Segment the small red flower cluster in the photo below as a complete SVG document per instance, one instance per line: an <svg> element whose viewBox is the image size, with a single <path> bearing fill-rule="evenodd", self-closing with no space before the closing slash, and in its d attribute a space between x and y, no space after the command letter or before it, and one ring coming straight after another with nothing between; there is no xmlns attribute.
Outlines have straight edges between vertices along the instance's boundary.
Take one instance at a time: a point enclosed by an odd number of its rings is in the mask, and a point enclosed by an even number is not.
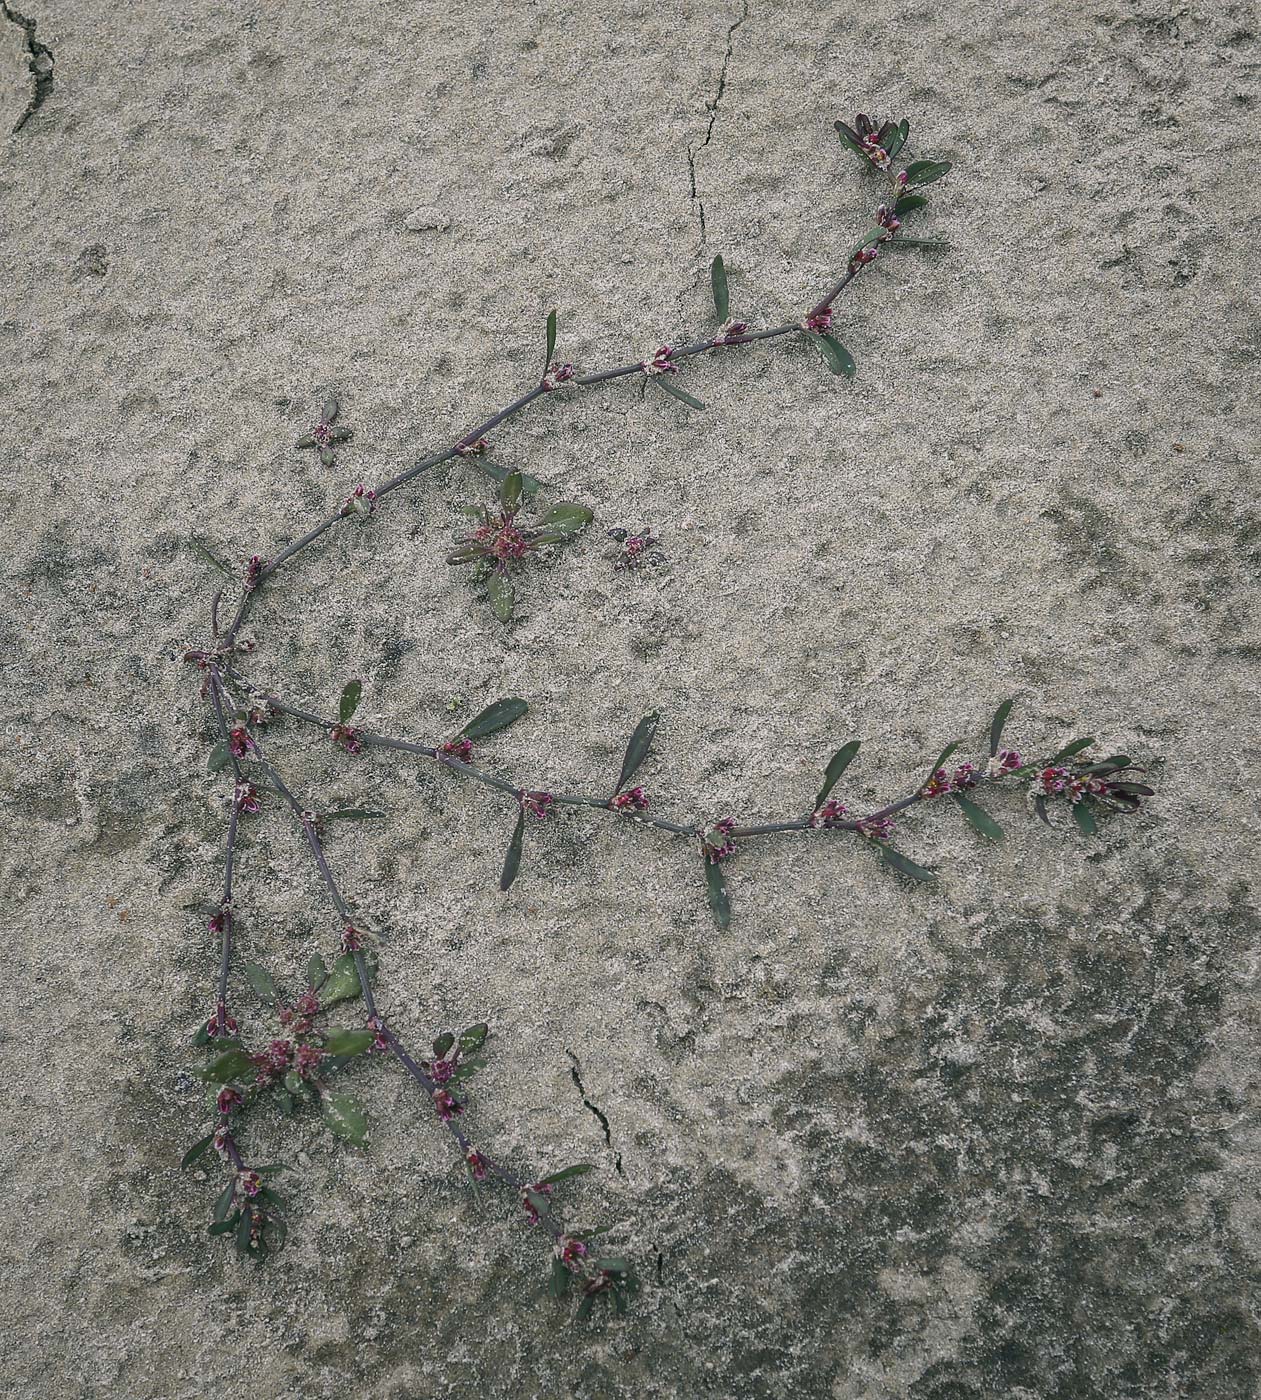
<svg viewBox="0 0 1261 1400"><path fill-rule="evenodd" d="M813 828L826 828L847 820L850 815L848 807L837 799L829 797L812 815L810 821Z"/></svg>
<svg viewBox="0 0 1261 1400"><path fill-rule="evenodd" d="M875 841L885 841L890 838L894 827L893 817L885 816L863 819L859 821L856 828L859 833Z"/></svg>
<svg viewBox="0 0 1261 1400"><path fill-rule="evenodd" d="M542 381L542 388L547 392L553 392L563 384L573 380L576 373L574 365L570 363L558 364L552 363L546 372Z"/></svg>
<svg viewBox="0 0 1261 1400"><path fill-rule="evenodd" d="M677 365L672 362L674 348L668 345L661 345L648 358L641 362L641 370L650 376L677 372Z"/></svg>
<svg viewBox="0 0 1261 1400"><path fill-rule="evenodd" d="M937 769L922 789L920 793L921 798L929 799L954 792L962 792L974 788L978 781L977 770L971 762L965 762L956 769L952 777L945 768Z"/></svg>
<svg viewBox="0 0 1261 1400"><path fill-rule="evenodd" d="M553 809L555 800L552 794L542 791L527 791L519 793L519 799L522 809L540 820L546 819Z"/></svg>
<svg viewBox="0 0 1261 1400"><path fill-rule="evenodd" d="M360 483L345 501L340 512L343 517L353 515L364 516L372 514L376 508L376 492L366 488L364 484Z"/></svg>
<svg viewBox="0 0 1261 1400"><path fill-rule="evenodd" d="M824 333L832 328L834 314L831 307L827 307L810 313L803 324L805 329L818 333Z"/></svg>
<svg viewBox="0 0 1261 1400"><path fill-rule="evenodd" d="M234 757L239 759L245 757L255 749L255 744L247 729L242 725L238 725L229 732L228 739L229 750Z"/></svg>
<svg viewBox="0 0 1261 1400"><path fill-rule="evenodd" d="M356 755L363 751L363 731L357 727L345 724L336 724L329 731L329 738L341 747L349 754Z"/></svg>
<svg viewBox="0 0 1261 1400"><path fill-rule="evenodd" d="M707 861L716 864L729 858L736 852L736 844L731 836L736 824L733 817L724 817L705 829L701 836L702 851Z"/></svg>
<svg viewBox="0 0 1261 1400"><path fill-rule="evenodd" d="M638 812L646 810L650 804L645 790L639 785L617 794L609 801L608 805L612 810Z"/></svg>
<svg viewBox="0 0 1261 1400"><path fill-rule="evenodd" d="M463 762L468 762L474 752L474 746L471 740L467 738L454 738L443 743L440 747L441 753Z"/></svg>

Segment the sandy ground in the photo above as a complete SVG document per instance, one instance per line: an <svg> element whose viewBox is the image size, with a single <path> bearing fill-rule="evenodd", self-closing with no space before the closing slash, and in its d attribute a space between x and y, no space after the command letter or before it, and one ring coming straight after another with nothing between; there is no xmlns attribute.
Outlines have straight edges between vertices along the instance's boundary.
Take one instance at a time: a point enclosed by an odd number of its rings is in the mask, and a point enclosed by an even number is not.
<svg viewBox="0 0 1261 1400"><path fill-rule="evenodd" d="M6 1255L0 1291L0 1375L20 1397L1000 1397L1250 1396L1256 1392L1261 1119L1256 937L1258 568L1257 44L1251 7L1135 3L870 7L809 4L66 3L20 0L55 59L55 83L0 163L4 635L3 825ZM529 582L510 630L441 561L460 507L485 495L468 466L445 467L307 555L259 607L254 675L325 710L350 675L365 677L364 724L401 735L440 736L496 695L526 696L533 713L487 750L504 771L570 788L603 783L645 708L664 714L646 781L667 814L800 812L830 751L853 734L867 741L845 793L855 803L899 795L948 738L978 744L996 701L1020 696L1010 738L1032 748L1088 732L1151 763L1161 797L1093 842L1041 826L1010 797L997 851L940 810L907 821L902 845L943 869L939 888L907 888L851 839L752 843L731 866L733 927L714 933L691 848L579 816L532 832L521 879L506 897L494 885L512 819L503 802L410 762L345 758L295 727L273 741L298 790L382 805L388 822L335 834L329 858L382 933L383 1000L407 1037L489 1018L491 1059L469 1112L480 1134L521 1165L598 1164L565 1198L579 1222L615 1221L646 1282L631 1318L576 1327L545 1295L546 1251L503 1199L475 1204L448 1143L397 1072L359 1076L375 1131L367 1154L337 1147L313 1119L259 1121L255 1143L290 1166L291 1248L260 1271L204 1238L216 1178L174 1169L207 1120L188 1035L207 1012L215 952L186 904L216 889L224 788L205 774L208 721L179 648L204 636L214 575L185 544L193 530L234 559L277 549L360 481L386 477L511 399L534 375L547 308L559 307L563 353L587 366L625 361L674 331L708 326L708 260L726 255L736 310L762 325L798 314L868 224L872 192L830 125L857 108L910 116L913 154L956 161L926 222L954 251L887 258L839 306L859 377L835 381L806 345L728 355L688 369L703 415L626 382L542 406L498 435L498 453L597 510L597 530ZM339 929L280 814L251 829L242 864L243 947L287 982ZM331 389L357 434L332 473L291 447ZM21 28L0 18L0 127L10 128L31 99ZM615 575L600 529L655 527L670 569Z"/></svg>

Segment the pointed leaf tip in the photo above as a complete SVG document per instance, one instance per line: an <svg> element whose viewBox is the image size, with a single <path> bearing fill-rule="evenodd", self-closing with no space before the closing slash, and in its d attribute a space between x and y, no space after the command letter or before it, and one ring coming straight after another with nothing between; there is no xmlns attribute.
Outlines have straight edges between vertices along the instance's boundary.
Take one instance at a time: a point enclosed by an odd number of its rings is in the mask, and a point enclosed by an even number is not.
<svg viewBox="0 0 1261 1400"><path fill-rule="evenodd" d="M353 679L345 685L339 700L339 719L342 724L346 724L353 716L359 704L363 688L361 679Z"/></svg>
<svg viewBox="0 0 1261 1400"><path fill-rule="evenodd" d="M523 809L518 815L503 866L499 884L500 892L506 892L514 882L519 871L523 848L525 814Z"/></svg>
<svg viewBox="0 0 1261 1400"><path fill-rule="evenodd" d="M660 719L659 712L653 711L643 717L633 733L627 747L618 781L614 791L620 792L646 759L651 751L651 745Z"/></svg>

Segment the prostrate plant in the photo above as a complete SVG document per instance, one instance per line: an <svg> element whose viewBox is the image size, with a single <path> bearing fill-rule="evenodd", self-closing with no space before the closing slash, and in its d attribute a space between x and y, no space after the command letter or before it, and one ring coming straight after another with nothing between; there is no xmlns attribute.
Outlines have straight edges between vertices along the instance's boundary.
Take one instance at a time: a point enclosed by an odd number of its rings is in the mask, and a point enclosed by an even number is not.
<svg viewBox="0 0 1261 1400"><path fill-rule="evenodd" d="M454 1142L472 1185L495 1180L515 1193L524 1216L552 1241L551 1294L578 1285L582 1317L603 1297L623 1311L637 1286L629 1261L592 1243L608 1228L573 1230L562 1224L551 1201L556 1186L591 1169L581 1162L537 1178L497 1160L466 1128L467 1088L482 1064L486 1024L439 1034L426 1058L407 1050L377 1002L375 936L336 880L324 850L330 822L379 819L384 813L354 806L322 811L299 800L263 746L263 732L283 716L323 731L333 746L351 757L384 750L427 761L502 793L512 818L498 887L509 890L521 871L528 827L545 826L567 808L594 809L693 844L714 919L725 930L731 915L725 868L744 843L762 837L844 831L859 836L895 871L915 881L932 881L934 872L891 844L895 819L906 810L945 798L981 836L1000 841L1003 829L976 799L981 789L1032 783L1034 809L1047 821L1051 802L1068 806L1081 832L1092 835L1104 815L1133 811L1151 789L1134 780L1127 755L1084 763L1085 738L1035 761L998 745L1012 702L1001 705L991 727L988 760L948 766L958 746L949 745L910 794L860 815L831 795L860 751L854 739L835 752L811 807L780 821L748 822L736 813L674 821L654 812L647 790L634 781L652 753L660 717L647 714L632 732L616 782L581 794L557 793L545 782L524 783L474 762L475 748L528 713L526 701L512 697L494 702L451 738L427 743L375 733L354 724L364 687L356 678L343 686L335 716L321 716L259 686L240 667L256 644L240 632L261 591L287 563L344 519L370 520L385 497L432 467L459 456L498 484L496 504L476 511L449 562L472 565L501 621L512 618L516 576L527 558L574 539L592 519L588 507L560 502L532 523L527 508L542 488L533 476L488 460L488 434L529 405L559 392L637 375L694 410L704 408L677 379L688 358L781 337L806 336L835 374L853 375L854 357L835 337L833 305L842 290L888 246L946 246L902 236L902 222L928 202L920 190L949 171L946 162L918 161L895 173L893 160L907 142L908 122L878 124L860 113L853 128L837 122L842 141L890 186L868 233L849 249L841 276L807 312L783 325L757 331L730 315L728 276L721 256L710 267L717 331L701 339L664 342L630 364L583 374L556 359L557 313L548 315L542 378L518 399L452 443L374 488L356 484L338 510L269 558L255 553L244 567L242 597L227 627L220 627L219 594L210 605L210 641L184 653L200 672L215 725L208 770L230 776L222 890L211 903L198 905L217 944L218 969L213 1006L195 1041L214 1053L202 1076L213 1088L213 1129L184 1155L187 1166L213 1149L226 1165L229 1180L214 1204L211 1234L233 1234L239 1252L257 1259L284 1241L287 1207L273 1183L280 1166L251 1164L241 1147L241 1122L260 1104L271 1103L286 1116L317 1109L326 1127L354 1147L366 1144L369 1124L352 1086L366 1058L389 1055L411 1077ZM237 965L235 881L243 824L262 811L265 797L296 821L338 924L338 949L331 968L314 952L298 993L286 1000L260 963L240 963L240 973L274 1020L247 1044L241 1032L233 972ZM333 448L352 436L329 398L313 431L297 445L317 449L325 467L336 463ZM616 530L622 568L637 568L658 541L646 530L635 536ZM334 1024L332 1010L361 1000L359 1024ZM228 577L238 577L204 541L193 542Z"/></svg>

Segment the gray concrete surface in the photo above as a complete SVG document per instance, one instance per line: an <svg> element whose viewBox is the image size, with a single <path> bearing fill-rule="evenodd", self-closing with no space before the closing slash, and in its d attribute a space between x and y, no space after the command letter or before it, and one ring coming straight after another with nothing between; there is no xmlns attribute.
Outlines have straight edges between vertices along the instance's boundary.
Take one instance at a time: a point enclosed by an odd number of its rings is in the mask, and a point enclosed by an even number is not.
<svg viewBox="0 0 1261 1400"><path fill-rule="evenodd" d="M1257 762L1257 40L1253 7L1133 3L876 7L786 4L66 3L20 0L55 59L55 83L0 162L0 461L3 473L3 827L6 1251L0 1294L0 1370L20 1397L236 1397L1243 1397L1255 1394L1258 1354ZM687 373L704 416L623 383L524 417L501 435L502 454L596 509L598 526L656 527L672 568L629 579L612 573L597 533L534 578L507 633L441 561L459 506L483 494L467 467L446 468L309 556L259 610L254 675L325 708L351 674L366 678L365 724L426 737L502 693L535 707L492 751L508 770L575 787L607 775L646 707L665 716L648 782L664 811L780 813L806 805L829 752L854 733L867 742L846 794L856 802L904 792L944 739L979 736L996 701L1021 696L1010 737L1031 748L1085 731L1152 762L1160 798L1094 842L1039 826L1012 798L997 852L940 812L907 821L903 845L944 870L939 889L906 889L852 841L765 841L732 864L733 928L715 935L691 850L579 817L533 832L522 877L506 898L494 888L511 817L492 796L376 756L351 765L295 729L274 741L299 790L382 803L388 823L336 834L329 856L381 927L384 1001L409 1037L487 1017L494 1033L470 1114L487 1140L524 1165L599 1164L567 1197L579 1220L615 1220L647 1283L631 1318L576 1328L544 1295L546 1253L502 1200L475 1205L445 1139L394 1071L361 1076L375 1134L367 1154L336 1148L314 1121L259 1121L257 1142L290 1166L291 1248L259 1271L204 1239L214 1182L174 1168L206 1121L187 1036L206 1013L215 952L183 904L215 891L223 789L205 775L206 717L179 649L202 636L214 577L183 543L194 529L237 560L287 541L361 479L381 479L510 399L535 371L546 308L558 306L565 353L602 364L708 320L707 263L725 254L737 310L763 324L797 313L868 223L869 188L830 125L857 108L910 116L914 152L957 162L926 223L954 252L887 259L841 302L840 333L860 362L855 383L833 380L807 346L714 358ZM244 950L289 979L338 929L280 816L253 829L241 872ZM333 474L290 446L332 389L358 434ZM20 27L0 21L0 126L9 129L31 97Z"/></svg>

